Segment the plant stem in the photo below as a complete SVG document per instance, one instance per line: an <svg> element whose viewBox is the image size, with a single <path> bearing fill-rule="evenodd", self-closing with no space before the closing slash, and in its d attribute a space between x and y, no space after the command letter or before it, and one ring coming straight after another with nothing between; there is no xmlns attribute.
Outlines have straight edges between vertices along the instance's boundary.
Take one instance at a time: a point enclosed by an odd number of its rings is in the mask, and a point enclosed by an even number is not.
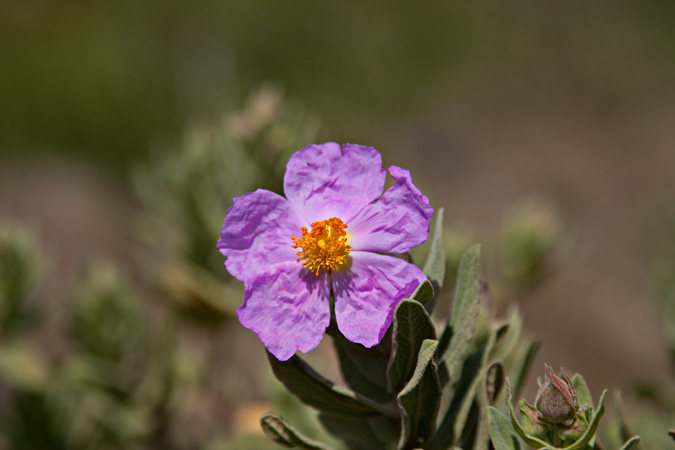
<svg viewBox="0 0 675 450"><path fill-rule="evenodd" d="M553 437L552 441L555 448L560 448L561 444L559 436L558 429L559 425L557 424L553 424L553 428L552 429L553 433Z"/></svg>

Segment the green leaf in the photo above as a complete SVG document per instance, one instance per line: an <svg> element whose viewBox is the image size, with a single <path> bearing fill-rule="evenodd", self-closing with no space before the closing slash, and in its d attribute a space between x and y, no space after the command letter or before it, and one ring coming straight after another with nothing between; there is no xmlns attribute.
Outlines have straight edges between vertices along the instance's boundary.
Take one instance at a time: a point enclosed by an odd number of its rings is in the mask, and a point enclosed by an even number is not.
<svg viewBox="0 0 675 450"><path fill-rule="evenodd" d="M330 447L318 442L311 440L303 435L287 423L280 417L271 413L267 413L260 420L263 431L268 438L279 445L289 448L299 448L305 450L330 450Z"/></svg>
<svg viewBox="0 0 675 450"><path fill-rule="evenodd" d="M495 408L489 405L488 412L489 434L495 450L521 450L521 446L517 436L508 418Z"/></svg>
<svg viewBox="0 0 675 450"><path fill-rule="evenodd" d="M335 384L318 373L296 354L287 361L279 361L275 356L268 352L268 358L275 376L284 384L286 388L303 402L326 413L351 417L373 417L381 413L392 417L398 417L399 413L393 406L383 405Z"/></svg>
<svg viewBox="0 0 675 450"><path fill-rule="evenodd" d="M439 341L429 339L422 342L414 373L410 381L398 395L398 402L402 418L402 430L399 445L399 449L422 447L433 434L442 391L439 380L437 368L434 357Z"/></svg>
<svg viewBox="0 0 675 450"><path fill-rule="evenodd" d="M624 445L618 450L628 450L632 448L637 445L640 441L641 440L640 436L634 436L624 443Z"/></svg>
<svg viewBox="0 0 675 450"><path fill-rule="evenodd" d="M583 449L593 441L595 437L600 420L604 414L604 400L607 390L605 389L602 394L597 408L589 426L585 433L573 444L565 448L564 450L579 450Z"/></svg>
<svg viewBox="0 0 675 450"><path fill-rule="evenodd" d="M481 272L480 245L474 245L465 253L460 264L454 299L450 316L440 340L444 347L439 349L440 360L444 362L444 375L441 380L445 382L454 379L471 347L476 328L480 306Z"/></svg>
<svg viewBox="0 0 675 450"><path fill-rule="evenodd" d="M442 289L444 283L446 267L445 249L443 243L443 223L444 209L439 207L436 211L435 229L432 237L431 244L428 255L422 270L429 280L433 288L433 298L425 304L427 311L431 312Z"/></svg>
<svg viewBox="0 0 675 450"><path fill-rule="evenodd" d="M387 362L383 355L380 355L360 345L339 339L333 339L333 343L337 353L341 372L344 379L348 386L356 392L369 397L378 402L386 402L393 401L393 396L388 389L385 375Z"/></svg>
<svg viewBox="0 0 675 450"><path fill-rule="evenodd" d="M419 352L424 340L436 338L434 325L423 305L414 300L404 299L396 307L393 318L392 353L387 370L387 376L390 392L399 392L411 378L415 369Z"/></svg>
<svg viewBox="0 0 675 450"><path fill-rule="evenodd" d="M321 413L318 417L325 429L333 435L345 442L351 450L391 450L398 437L397 421L388 417L382 416L366 419L354 419Z"/></svg>
<svg viewBox="0 0 675 450"><path fill-rule="evenodd" d="M428 302L434 298L434 289L431 283L428 279L421 282L413 293L410 298L416 300L422 304L424 304Z"/></svg>
<svg viewBox="0 0 675 450"><path fill-rule="evenodd" d="M492 356L493 360L505 361L513 352L519 344L522 333L522 317L518 309L514 308L509 314L509 317L506 323L508 324L508 330L503 339L495 345L495 349Z"/></svg>
<svg viewBox="0 0 675 450"><path fill-rule="evenodd" d="M593 402L591 394L586 382L582 376L577 372L571 379L573 385L576 392L580 407L586 404L591 407L593 406Z"/></svg>

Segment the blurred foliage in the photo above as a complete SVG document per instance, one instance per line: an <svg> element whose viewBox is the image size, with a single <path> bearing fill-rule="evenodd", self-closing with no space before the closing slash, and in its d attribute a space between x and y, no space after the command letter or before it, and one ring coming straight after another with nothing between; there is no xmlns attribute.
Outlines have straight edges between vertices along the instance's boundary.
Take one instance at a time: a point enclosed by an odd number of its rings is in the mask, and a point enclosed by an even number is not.
<svg viewBox="0 0 675 450"><path fill-rule="evenodd" d="M41 278L43 266L37 246L30 233L21 229L18 225L10 226L0 226L0 289L0 337L7 339L17 332L31 321L35 319L37 298L36 286Z"/></svg>
<svg viewBox="0 0 675 450"><path fill-rule="evenodd" d="M521 199L519 204L514 205L510 211L502 230L500 240L500 254L506 279L521 294L533 289L543 278L549 274L553 247L559 239L561 228L561 221L552 205L545 198L535 197Z"/></svg>
<svg viewBox="0 0 675 450"><path fill-rule="evenodd" d="M0 105L0 151L6 156L14 152L69 152L124 167L146 149L148 141L158 136L175 138L184 120L215 117L220 111L234 106L260 84L272 80L288 87L290 94L326 118L339 137L346 130L371 129L392 118L408 117L433 103L462 98L502 100L512 93L538 87L571 91L581 96L595 95L613 106L639 96L659 95L672 89L675 64L670 56L675 48L675 33L672 26L673 6L668 2L545 3L527 0L505 4L432 1L420 4L398 1L385 4L348 1L330 5L306 0L288 3L260 0L246 2L203 0L188 3L153 0L90 3L70 0L62 1L0 2Z"/></svg>
<svg viewBox="0 0 675 450"><path fill-rule="evenodd" d="M240 112L223 117L215 126L199 126L190 128L177 147L169 151L164 147L151 149L150 162L134 171L132 179L133 185L144 210L137 221L138 236L151 250L149 266L156 266L155 273L158 285L179 305L195 316L211 321L234 314L242 296L240 286L232 287L220 281L227 278L222 269L222 258L215 249L215 238L219 235L225 207L232 204L233 198L258 188L264 188L281 193L286 162L290 154L315 139L318 129L318 122L304 113L300 108L282 100L280 92L270 86L259 89L251 96Z"/></svg>

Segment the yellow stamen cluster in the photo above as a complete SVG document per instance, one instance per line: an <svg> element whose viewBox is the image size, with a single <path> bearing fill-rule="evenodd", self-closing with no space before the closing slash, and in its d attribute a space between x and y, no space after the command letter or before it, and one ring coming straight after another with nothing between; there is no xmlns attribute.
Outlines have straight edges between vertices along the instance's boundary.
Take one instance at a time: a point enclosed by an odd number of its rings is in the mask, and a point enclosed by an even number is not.
<svg viewBox="0 0 675 450"><path fill-rule="evenodd" d="M352 249L347 243L347 235L345 231L347 224L337 217L334 217L329 219L315 222L311 224L312 230L308 231L306 227L302 226L302 237L298 238L292 235L293 244L292 248L298 248L302 250L295 253L299 256L298 261L302 261L302 265L317 275L322 268L333 270L345 262L345 258Z"/></svg>

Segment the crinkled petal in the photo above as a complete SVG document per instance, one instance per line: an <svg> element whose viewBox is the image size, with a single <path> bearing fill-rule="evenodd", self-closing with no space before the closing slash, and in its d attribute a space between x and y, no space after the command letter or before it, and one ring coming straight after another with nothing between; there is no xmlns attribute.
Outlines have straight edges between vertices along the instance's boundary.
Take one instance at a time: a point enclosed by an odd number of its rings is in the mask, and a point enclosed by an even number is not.
<svg viewBox="0 0 675 450"><path fill-rule="evenodd" d="M297 262L279 264L245 282L244 304L238 308L237 314L242 325L256 332L268 350L280 360L287 360L298 350L306 353L318 346L330 321L330 310L329 301L330 289L328 272L324 271L317 276L310 272Z"/></svg>
<svg viewBox="0 0 675 450"><path fill-rule="evenodd" d="M364 252L352 251L350 255L350 262L347 267L332 272L332 283L335 300L335 313L338 326L343 335L349 340L370 347L380 342L391 322L394 310L401 299L409 297L425 276L416 266L396 257Z"/></svg>
<svg viewBox="0 0 675 450"><path fill-rule="evenodd" d="M233 276L242 281L261 272L278 263L288 261L294 261L298 258L296 254L297 250L292 248L293 242L291 236L302 236L301 226L309 226L286 199L270 191L260 189L234 199L234 205L228 209L217 245L217 249L228 258L225 264L228 270Z"/></svg>
<svg viewBox="0 0 675 450"><path fill-rule="evenodd" d="M337 216L346 223L362 208L376 199L381 195L386 177L379 152L375 148L349 144L344 144L341 149L337 143L330 142L322 145L311 145L293 154L288 163L284 179L284 192L290 203L311 223Z"/></svg>
<svg viewBox="0 0 675 450"><path fill-rule="evenodd" d="M428 238L429 230L429 220L434 214L429 201L412 182L409 171L400 168L392 165L388 171L396 181L382 196L379 200L367 206L352 220L348 224L349 245L355 250L397 253L403 253L424 242Z"/></svg>

